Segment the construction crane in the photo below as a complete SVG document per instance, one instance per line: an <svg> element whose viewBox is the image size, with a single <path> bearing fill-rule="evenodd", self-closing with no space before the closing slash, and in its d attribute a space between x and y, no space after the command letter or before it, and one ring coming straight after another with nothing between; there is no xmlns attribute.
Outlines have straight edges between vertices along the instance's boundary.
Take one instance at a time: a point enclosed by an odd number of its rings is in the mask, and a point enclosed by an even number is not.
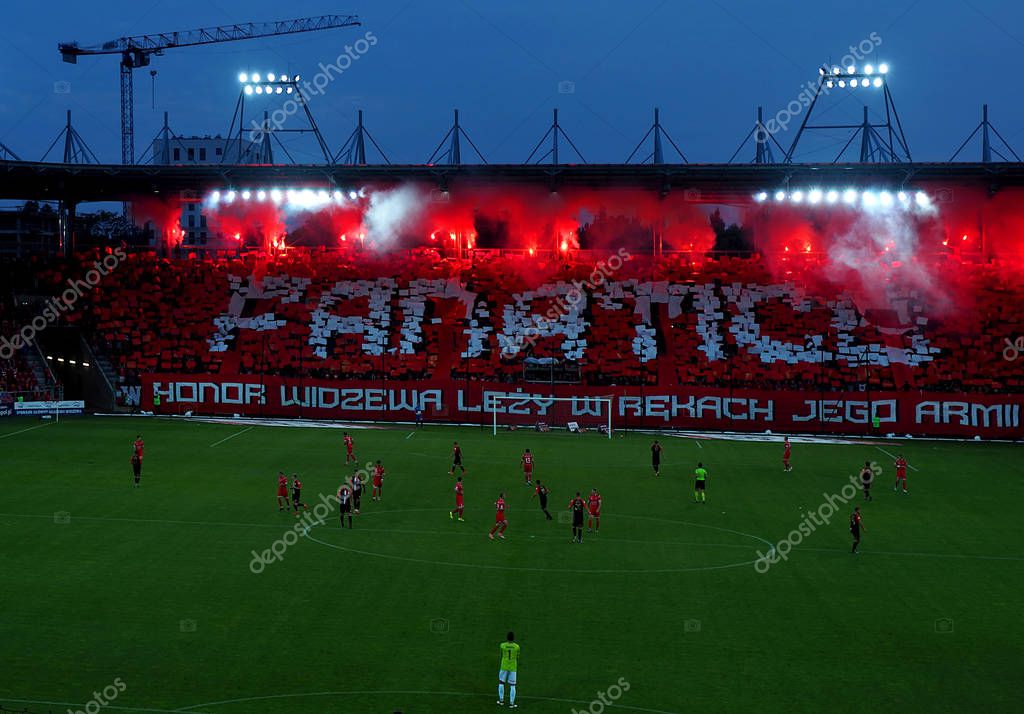
<svg viewBox="0 0 1024 714"><path fill-rule="evenodd" d="M134 164L134 109L133 70L150 64L152 55L162 55L165 49L211 44L355 26L361 25L356 15L324 15L315 17L272 22L238 24L159 34L123 37L95 46L81 46L77 43L59 43L58 48L64 62L76 64L79 56L120 54L120 84L122 164Z"/></svg>

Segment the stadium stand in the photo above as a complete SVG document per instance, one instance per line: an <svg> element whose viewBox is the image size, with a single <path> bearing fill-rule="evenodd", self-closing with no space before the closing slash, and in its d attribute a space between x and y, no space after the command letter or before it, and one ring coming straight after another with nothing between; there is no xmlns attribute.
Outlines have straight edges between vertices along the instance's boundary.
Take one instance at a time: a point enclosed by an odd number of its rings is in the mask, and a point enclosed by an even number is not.
<svg viewBox="0 0 1024 714"><path fill-rule="evenodd" d="M480 251L467 260L444 259L429 249L377 256L299 249L270 258L251 255L172 260L147 253L132 254L115 276L88 293L67 320L80 324L114 366L124 384L135 384L143 373L265 374L288 377L521 381L526 358L574 364L584 385L694 385L831 392L877 390L1024 391L1021 369L1002 357L1004 337L1024 332L1021 285L1003 265L956 263L957 287L929 293L901 286L901 274L895 270L889 286L869 301L823 282L814 255L790 262L783 277L763 257L711 259L684 254L636 258L593 286L595 256L526 257L520 253ZM43 284L58 293L67 274L83 273L97 256L82 254L74 265L39 272Z"/></svg>

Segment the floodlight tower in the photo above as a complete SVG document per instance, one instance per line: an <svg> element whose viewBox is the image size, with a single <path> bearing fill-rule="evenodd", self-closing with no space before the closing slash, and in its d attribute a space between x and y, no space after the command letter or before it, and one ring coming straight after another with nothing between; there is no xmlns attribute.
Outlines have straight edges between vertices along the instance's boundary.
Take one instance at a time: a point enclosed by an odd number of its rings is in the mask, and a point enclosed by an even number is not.
<svg viewBox="0 0 1024 714"><path fill-rule="evenodd" d="M275 73L243 72L237 75L241 88L227 136L227 147L221 158L221 163L225 162L228 156L227 148L237 141L236 161L242 164L247 148L243 141L243 132L245 128L245 100L264 96L278 97L285 102L291 101L304 112L310 128L285 128L281 126L272 126L269 115L265 112L262 122L253 122L249 132L255 137L250 143L260 143L259 155L263 163L272 163L271 138L275 141L293 163L294 159L276 135L280 133L312 133L316 139L326 164L332 164L332 155L313 117L299 83L302 76ZM291 113L281 109L286 116Z"/></svg>
<svg viewBox="0 0 1024 714"><path fill-rule="evenodd" d="M889 67L885 62L876 66L867 63L860 68L852 64L842 69L838 66L822 66L819 70L819 79L812 99L791 145L785 156L784 163L792 163L795 151L804 132L808 130L853 130L853 134L833 161L837 164L855 137L861 136L860 162L895 163L912 160L906 139L888 84ZM883 95L885 123L872 123L866 118L858 124L843 124L813 125L809 123L817 102L823 94L827 95L836 90L868 92L879 89Z"/></svg>

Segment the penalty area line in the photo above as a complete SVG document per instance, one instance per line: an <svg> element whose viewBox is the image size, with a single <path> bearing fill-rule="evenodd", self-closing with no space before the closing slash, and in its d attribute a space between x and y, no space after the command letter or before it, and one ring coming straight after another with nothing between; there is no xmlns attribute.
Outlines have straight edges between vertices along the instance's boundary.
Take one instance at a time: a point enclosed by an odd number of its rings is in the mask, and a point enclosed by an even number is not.
<svg viewBox="0 0 1024 714"><path fill-rule="evenodd" d="M54 422L49 422L47 423L41 424L31 427L30 427L17 431L1 435L0 434L0 439L3 439L20 434L30 431L48 426Z"/></svg>
<svg viewBox="0 0 1024 714"><path fill-rule="evenodd" d="M895 459L896 457L895 455L879 446L876 446L876 450L877 449L891 458ZM919 470L913 465L908 463L908 467L915 472Z"/></svg>
<svg viewBox="0 0 1024 714"><path fill-rule="evenodd" d="M256 426L251 426L249 427L229 436L210 445L210 449L211 448L215 447L227 441L243 434L247 432L252 430Z"/></svg>

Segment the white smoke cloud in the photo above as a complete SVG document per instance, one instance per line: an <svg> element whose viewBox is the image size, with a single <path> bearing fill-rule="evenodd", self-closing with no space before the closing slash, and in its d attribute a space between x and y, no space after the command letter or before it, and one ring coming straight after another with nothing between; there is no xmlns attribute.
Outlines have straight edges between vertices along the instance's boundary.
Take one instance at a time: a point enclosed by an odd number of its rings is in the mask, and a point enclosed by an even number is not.
<svg viewBox="0 0 1024 714"><path fill-rule="evenodd" d="M427 203L428 195L419 186L403 185L393 188L371 192L364 216L364 226L368 238L375 242L378 247L387 248L401 236L402 231L411 228L420 217Z"/></svg>

